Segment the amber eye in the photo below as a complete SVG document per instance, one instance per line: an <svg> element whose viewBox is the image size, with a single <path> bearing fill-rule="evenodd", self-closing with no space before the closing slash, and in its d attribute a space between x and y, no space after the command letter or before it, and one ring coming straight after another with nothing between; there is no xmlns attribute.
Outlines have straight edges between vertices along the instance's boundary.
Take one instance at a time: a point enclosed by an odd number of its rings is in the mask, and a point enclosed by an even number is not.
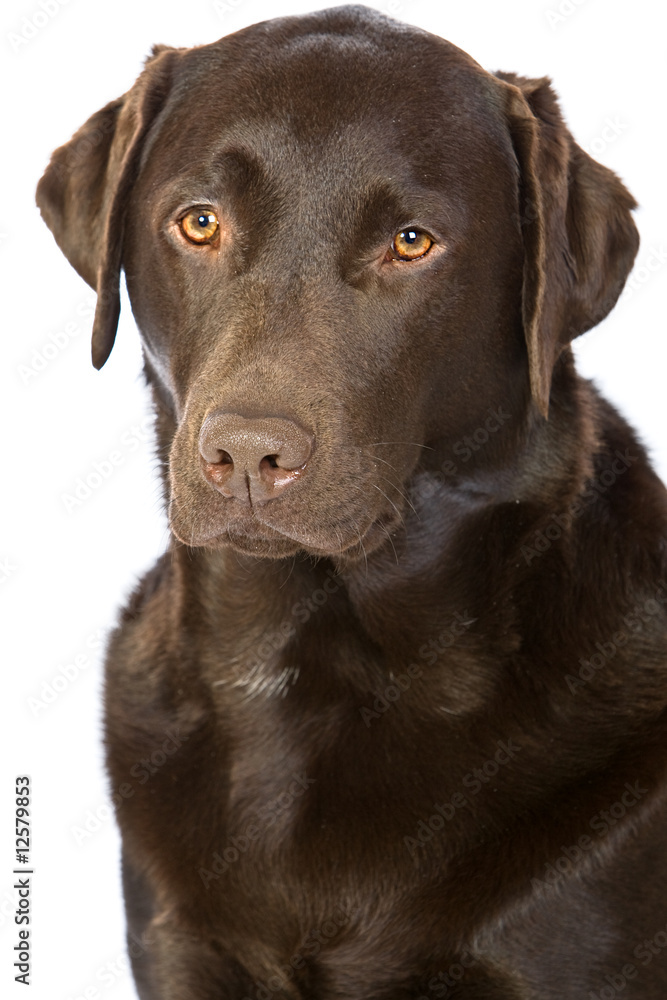
<svg viewBox="0 0 667 1000"><path fill-rule="evenodd" d="M411 261L419 258L425 256L434 244L434 240L424 231L417 229L407 229L398 233L394 238L391 249L398 259Z"/></svg>
<svg viewBox="0 0 667 1000"><path fill-rule="evenodd" d="M210 243L218 231L219 225L217 215L208 209L195 208L186 213L180 220L180 227L187 239L196 244L203 244Z"/></svg>

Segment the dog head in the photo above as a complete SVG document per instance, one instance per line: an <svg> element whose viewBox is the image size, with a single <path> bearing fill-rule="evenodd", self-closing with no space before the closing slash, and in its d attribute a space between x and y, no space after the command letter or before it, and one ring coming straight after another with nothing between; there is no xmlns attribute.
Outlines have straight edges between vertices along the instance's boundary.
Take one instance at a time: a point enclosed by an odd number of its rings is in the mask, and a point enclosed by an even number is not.
<svg viewBox="0 0 667 1000"><path fill-rule="evenodd" d="M417 468L441 468L457 442L496 411L513 413L512 441L527 421L547 418L554 367L572 339L600 321L616 302L637 250L632 198L615 175L589 158L569 136L548 81L489 74L458 48L421 30L402 25L362 7L341 7L312 15L263 22L209 45L187 50L158 47L131 91L96 114L54 155L38 189L38 204L66 257L99 295L93 335L93 363L101 368L112 348L119 311L119 274L124 267L132 307L143 339L147 372L170 432L170 520L176 536L191 546L229 545L258 555L281 556L300 550L329 555L380 546L403 515L405 486ZM483 456L490 467L505 453L492 441Z"/></svg>

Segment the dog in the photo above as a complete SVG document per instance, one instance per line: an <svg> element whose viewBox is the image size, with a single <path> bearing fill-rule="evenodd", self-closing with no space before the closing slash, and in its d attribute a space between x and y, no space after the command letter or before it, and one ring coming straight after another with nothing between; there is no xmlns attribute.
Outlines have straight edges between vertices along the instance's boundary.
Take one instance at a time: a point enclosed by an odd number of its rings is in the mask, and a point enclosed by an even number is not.
<svg viewBox="0 0 667 1000"><path fill-rule="evenodd" d="M666 722L667 495L630 427L575 369L570 342L605 318L619 296L638 249L633 199L616 175L581 150L565 125L549 80L486 71L453 44L360 6L347 6L258 24L193 50L156 46L135 86L93 116L53 157L38 186L38 204L63 253L98 296L92 339L93 364L104 365L116 335L121 268L141 335L172 537L168 550L134 593L108 645L105 694L108 773L122 838L129 953L143 1000L335 1000L529 1000L667 996Z"/></svg>

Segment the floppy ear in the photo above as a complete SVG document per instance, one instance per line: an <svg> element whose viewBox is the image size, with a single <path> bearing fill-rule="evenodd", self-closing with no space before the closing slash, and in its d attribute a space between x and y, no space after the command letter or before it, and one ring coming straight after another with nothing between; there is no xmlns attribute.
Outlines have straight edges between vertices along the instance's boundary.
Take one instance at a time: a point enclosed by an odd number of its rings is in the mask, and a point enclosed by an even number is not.
<svg viewBox="0 0 667 1000"><path fill-rule="evenodd" d="M601 321L607 315L619 297L636 255L640 239L630 212L637 204L618 177L609 169L596 162L576 144L563 121L555 95L547 78L533 80L500 72L496 76L504 82L507 117L520 170L520 220L525 252L523 296L523 320L528 353L532 397L542 414L547 417L553 367L561 351L569 342Z"/></svg>
<svg viewBox="0 0 667 1000"><path fill-rule="evenodd" d="M92 357L94 366L99 369L106 361L113 347L120 308L119 284L125 207L130 190L137 174L144 141L150 127L166 99L179 50L156 46L144 70L130 91L92 116L67 143L56 150L37 188L37 203L60 248L81 277L96 290L98 296L92 334Z"/></svg>

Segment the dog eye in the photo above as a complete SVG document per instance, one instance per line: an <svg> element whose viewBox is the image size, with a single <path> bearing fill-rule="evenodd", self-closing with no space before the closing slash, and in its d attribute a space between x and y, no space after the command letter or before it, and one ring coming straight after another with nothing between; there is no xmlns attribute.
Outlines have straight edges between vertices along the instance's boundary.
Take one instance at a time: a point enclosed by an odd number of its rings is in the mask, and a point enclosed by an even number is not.
<svg viewBox="0 0 667 1000"><path fill-rule="evenodd" d="M426 255L434 244L434 240L424 231L417 229L407 229L400 232L395 236L391 246L392 256L400 260L413 261Z"/></svg>
<svg viewBox="0 0 667 1000"><path fill-rule="evenodd" d="M194 208L187 213L180 219L180 226L183 233L190 242L197 244L203 244L210 243L218 230L219 224L217 216L208 209Z"/></svg>

